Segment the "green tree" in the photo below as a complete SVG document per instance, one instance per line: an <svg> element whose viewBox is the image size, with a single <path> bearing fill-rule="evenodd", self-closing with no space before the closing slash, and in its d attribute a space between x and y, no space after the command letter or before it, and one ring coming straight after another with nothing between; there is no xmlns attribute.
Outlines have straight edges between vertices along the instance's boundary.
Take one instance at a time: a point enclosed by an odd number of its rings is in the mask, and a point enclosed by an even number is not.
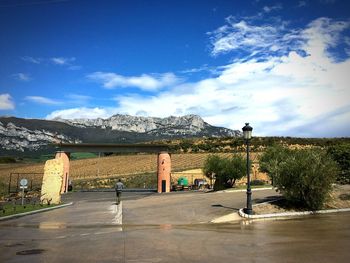
<svg viewBox="0 0 350 263"><path fill-rule="evenodd" d="M259 161L259 170L268 174L271 180L273 186L275 184L274 179L274 178L279 176L280 170L280 165L283 160L284 162L284 160L290 151L290 150L280 145L275 145L273 146L268 148L260 158Z"/></svg>
<svg viewBox="0 0 350 263"><path fill-rule="evenodd" d="M240 179L246 175L246 162L244 158L240 155L234 155L230 158L223 158L217 155L209 155L205 162L203 169L204 173L207 177L211 178L214 174L216 178L214 186L214 191L220 190L231 187L235 184L236 180Z"/></svg>
<svg viewBox="0 0 350 263"><path fill-rule="evenodd" d="M290 151L278 165L278 173L274 175L275 184L288 201L299 204L312 210L316 210L321 208L326 200L330 191L333 183L338 172L338 168L336 162L331 159L324 151L314 149L308 150L296 150Z"/></svg>
<svg viewBox="0 0 350 263"><path fill-rule="evenodd" d="M332 159L338 163L340 169L338 174L337 176L337 180L339 183L346 184L350 184L350 144L340 144L338 145L332 146L328 148L327 152L329 153L332 158Z"/></svg>

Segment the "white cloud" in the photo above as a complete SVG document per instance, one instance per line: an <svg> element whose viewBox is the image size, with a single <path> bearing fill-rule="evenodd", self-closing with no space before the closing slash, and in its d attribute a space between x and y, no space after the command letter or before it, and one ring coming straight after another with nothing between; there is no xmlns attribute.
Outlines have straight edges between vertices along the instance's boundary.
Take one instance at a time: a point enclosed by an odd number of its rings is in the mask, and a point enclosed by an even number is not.
<svg viewBox="0 0 350 263"><path fill-rule="evenodd" d="M170 89L160 91L155 95L146 97L138 95L120 96L115 98L117 106L113 108L97 108L93 109L79 108L67 111L56 111L47 117L51 118L61 114L75 118L86 116L102 117L106 118L115 113L125 113L133 115L142 114L146 116L154 116L165 117L171 115L200 114L209 124L236 129L241 129L245 122L250 122L254 129L254 135L314 136L349 136L350 126L350 90L348 86L350 82L350 60L348 56L336 61L334 53L330 52L330 47L338 47L340 42L350 48L343 40L344 30L349 28L348 22L336 21L324 18L320 18L307 25L304 29L294 30L284 29L275 34L270 27L261 25L257 26L253 24L249 25L244 21L234 24L239 36L239 29L243 32L256 32L262 39L261 47L268 50L267 39L275 39L282 49L286 43L293 43L290 50L284 49L282 53L269 53L261 59L252 57L235 61L230 64L220 68L221 72L218 76L191 83L174 84ZM106 86L109 80L113 80L116 75L112 75L102 81ZM254 49L254 45L248 44L244 47ZM226 32L227 28L223 27L222 32ZM264 29L269 37L264 36ZM222 34L222 39L228 36ZM238 41L243 43L244 39ZM119 86L114 84L110 86Z"/></svg>
<svg viewBox="0 0 350 263"><path fill-rule="evenodd" d="M32 79L29 74L23 73L16 73L12 75L15 79L25 82L27 82L31 80L32 80Z"/></svg>
<svg viewBox="0 0 350 263"><path fill-rule="evenodd" d="M40 64L42 60L41 58L36 58L28 56L23 56L25 57L21 57L22 60L26 62L29 62L35 64Z"/></svg>
<svg viewBox="0 0 350 263"><path fill-rule="evenodd" d="M306 41L305 42L304 48L307 53L313 52L315 57L322 57L326 53L327 57L332 57L332 54L327 53L329 48L333 48L341 44L340 40L344 42L347 46L346 39L341 37L341 33L350 26L349 21L334 21L328 18L320 18L315 20L310 23L307 29L302 32L303 37ZM327 61L322 61L325 63L330 63ZM315 55L317 51L317 56Z"/></svg>
<svg viewBox="0 0 350 263"><path fill-rule="evenodd" d="M74 57L69 58L65 57L52 57L54 58L50 58L50 61L55 64L58 65L72 65L70 64L76 60L76 58Z"/></svg>
<svg viewBox="0 0 350 263"><path fill-rule="evenodd" d="M25 100L39 104L50 105L58 105L62 104L62 102L48 98L40 96L27 96L26 95Z"/></svg>
<svg viewBox="0 0 350 263"><path fill-rule="evenodd" d="M277 52L277 51L286 52L291 49L297 49L300 45L301 37L298 30L289 30L285 27L287 23L279 20L263 23L256 25L256 18L251 18L244 20L237 19L236 17L231 16L226 19L227 24L213 31L208 33L211 38L211 42L213 47L211 52L214 56L232 51L246 51L250 56L254 56L258 54L261 56L266 53Z"/></svg>
<svg viewBox="0 0 350 263"><path fill-rule="evenodd" d="M61 57L41 58L37 58L29 56L23 56L25 57L21 57L21 58L23 61L35 64L51 64L55 65L64 66L69 70L79 70L83 67L82 66L78 65L76 65L73 63L77 60L76 59L75 57Z"/></svg>
<svg viewBox="0 0 350 263"><path fill-rule="evenodd" d="M95 107L97 108L90 108L82 107L80 108L75 108L62 110L58 110L53 112L46 117L48 119L53 119L58 118L69 119L86 118L90 119L97 118L107 118L116 113L116 109L108 108L101 108Z"/></svg>
<svg viewBox="0 0 350 263"><path fill-rule="evenodd" d="M276 11L282 9L282 4L278 3L280 4L278 4L271 6L265 6L263 7L263 11L266 13L271 13L269 12Z"/></svg>
<svg viewBox="0 0 350 263"><path fill-rule="evenodd" d="M13 110L15 107L15 105L10 94L0 94L0 110Z"/></svg>
<svg viewBox="0 0 350 263"><path fill-rule="evenodd" d="M104 88L111 89L122 87L120 88L127 87L136 87L143 90L154 91L159 89L165 87L173 85L180 80L172 73L156 74L151 75L145 74L140 75L142 76L133 76L129 77L120 75L114 73L102 72L95 72L86 76L87 78L102 84Z"/></svg>
<svg viewBox="0 0 350 263"><path fill-rule="evenodd" d="M72 65L67 68L70 70L78 70L82 69L82 66L78 65Z"/></svg>

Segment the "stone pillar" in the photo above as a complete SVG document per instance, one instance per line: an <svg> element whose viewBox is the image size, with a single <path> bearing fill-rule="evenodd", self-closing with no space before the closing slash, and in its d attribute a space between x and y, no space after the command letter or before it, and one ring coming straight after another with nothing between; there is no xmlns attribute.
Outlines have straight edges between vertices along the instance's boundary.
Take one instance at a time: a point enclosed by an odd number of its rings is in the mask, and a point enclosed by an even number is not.
<svg viewBox="0 0 350 263"><path fill-rule="evenodd" d="M162 152L158 154L158 164L157 171L158 181L158 185L157 189L158 193L166 192L170 192L170 188L171 180L170 182L171 166L171 159L169 153L165 152Z"/></svg>
<svg viewBox="0 0 350 263"><path fill-rule="evenodd" d="M41 202L45 204L59 204L61 200L61 196L60 192L61 192L62 181L63 177L64 163L62 159L54 159L46 161L44 169L44 173L41 191Z"/></svg>
<svg viewBox="0 0 350 263"><path fill-rule="evenodd" d="M62 160L64 165L63 170L63 178L61 190L61 193L65 193L68 192L68 186L69 174L70 162L69 164L70 153L61 151L57 151L56 154L55 159L60 159Z"/></svg>

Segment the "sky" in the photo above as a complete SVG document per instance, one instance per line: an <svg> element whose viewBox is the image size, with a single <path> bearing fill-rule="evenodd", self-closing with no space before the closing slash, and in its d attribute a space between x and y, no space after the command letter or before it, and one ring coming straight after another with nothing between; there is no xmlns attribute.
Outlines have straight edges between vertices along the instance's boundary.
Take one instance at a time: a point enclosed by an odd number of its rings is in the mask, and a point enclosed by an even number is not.
<svg viewBox="0 0 350 263"><path fill-rule="evenodd" d="M350 1L332 0L277 1L273 0L167 1L57 0L0 0L0 115L42 119L107 118L115 114L126 114L138 116L166 117L193 114L200 115L208 124L240 130L247 121L253 128L253 135L262 136L325 137L349 137L350 131Z"/></svg>

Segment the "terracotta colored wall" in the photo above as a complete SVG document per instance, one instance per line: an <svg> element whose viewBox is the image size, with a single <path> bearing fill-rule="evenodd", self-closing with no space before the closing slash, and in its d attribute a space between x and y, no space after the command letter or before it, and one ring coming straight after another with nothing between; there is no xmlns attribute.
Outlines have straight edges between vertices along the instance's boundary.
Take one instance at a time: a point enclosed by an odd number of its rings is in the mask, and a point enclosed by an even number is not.
<svg viewBox="0 0 350 263"><path fill-rule="evenodd" d="M62 183L61 192L62 193L68 192L68 188L69 172L70 165L69 161L70 153L62 152L60 151L56 153L55 159L60 159L62 160L64 165L63 172L63 179Z"/></svg>
<svg viewBox="0 0 350 263"><path fill-rule="evenodd" d="M162 191L162 181L165 180L166 182L166 192L170 192L170 184L171 164L171 160L170 155L166 152L162 152L158 154L158 169L157 173L158 177L158 193L161 193Z"/></svg>

